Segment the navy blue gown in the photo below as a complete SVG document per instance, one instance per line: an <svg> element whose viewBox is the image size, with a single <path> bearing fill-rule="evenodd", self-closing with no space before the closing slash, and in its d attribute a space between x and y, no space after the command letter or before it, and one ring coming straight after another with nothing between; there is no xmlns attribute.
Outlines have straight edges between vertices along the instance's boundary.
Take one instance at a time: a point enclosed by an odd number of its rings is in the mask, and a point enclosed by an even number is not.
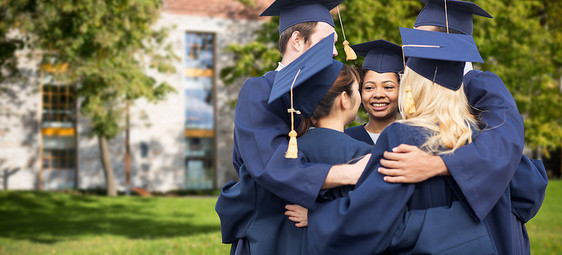
<svg viewBox="0 0 562 255"><path fill-rule="evenodd" d="M536 161L530 162L528 158L522 156L522 151L524 144L524 132L523 119L518 110L515 101L501 79L495 73L472 70L464 76L465 90L470 105L477 109L476 115L481 122L486 124L473 143L460 148L452 154L441 156L472 209L476 218L486 223L496 246L498 254L530 254L530 248L526 231L521 221L525 222L532 215L536 214L542 203L547 180L542 163ZM532 183L524 184L518 188L511 189L510 184L516 170L521 165L531 167L521 171L523 175L532 176ZM529 201L527 213L522 213L512 214L512 201L518 201L520 196L528 198L532 194L537 195L525 201ZM535 187L534 191L529 191L527 195L524 187ZM518 214L523 217L517 218Z"/></svg>
<svg viewBox="0 0 562 255"><path fill-rule="evenodd" d="M344 130L345 134L346 134L355 139L366 143L370 145L374 145L374 143L370 136L367 132L363 124L358 126L356 126L348 128Z"/></svg>
<svg viewBox="0 0 562 255"><path fill-rule="evenodd" d="M289 101L288 94L268 105L268 100L276 72L267 72L264 76L251 78L245 82L239 94L235 112L233 164L240 178L239 182L230 181L222 189L215 207L221 221L222 243L232 243L231 253L246 254L298 254L302 252L302 247L294 244L290 236L301 235L302 229L298 228L284 216L284 206L289 203L312 208L314 204L331 166L330 164L306 163L303 153L299 153L298 159L286 159L284 155L288 145L287 135L290 131L290 116L287 112Z"/></svg>
<svg viewBox="0 0 562 255"><path fill-rule="evenodd" d="M308 240L311 254L381 254L387 252L399 254L411 254L448 252L452 254L494 254L491 238L484 224L479 224L469 215L464 207L467 203L452 177L436 177L419 184L396 184L384 182L382 175L377 172L383 153L401 144L407 144L419 146L423 144L428 133L425 129L393 122L382 132L377 143L372 151L372 156L356 187L344 197L320 203L309 211L308 228ZM430 214L428 208L456 208L457 212L445 218L442 214ZM437 235L444 237L439 242L435 241ZM461 228L467 223L470 230ZM418 216L418 212L424 212L423 216ZM457 217L454 221L451 217Z"/></svg>
<svg viewBox="0 0 562 255"><path fill-rule="evenodd" d="M343 164L352 162L371 152L372 147L362 142L356 140L341 132L335 130L324 128L314 128L309 130L306 134L298 138L298 143L299 151L305 154L308 161L314 163ZM322 191L319 197L319 201L333 200L338 197L343 197L351 190L353 186L350 185Z"/></svg>
<svg viewBox="0 0 562 255"><path fill-rule="evenodd" d="M488 72L471 71L465 78L465 91L471 104L476 108L481 110L478 116L482 122L488 124L473 143L462 147L453 154L442 156L460 190L458 195L467 200L469 210L477 220L485 222L493 238L498 254L530 254L530 248L527 234L523 224L536 214L542 203L547 182L546 174L544 167L540 161L530 160L525 156L521 157L521 152L523 141L523 128L522 119L511 95L499 77L492 73ZM346 133L367 143L373 143L362 126L349 129ZM514 176L513 173L518 166L519 170Z"/></svg>

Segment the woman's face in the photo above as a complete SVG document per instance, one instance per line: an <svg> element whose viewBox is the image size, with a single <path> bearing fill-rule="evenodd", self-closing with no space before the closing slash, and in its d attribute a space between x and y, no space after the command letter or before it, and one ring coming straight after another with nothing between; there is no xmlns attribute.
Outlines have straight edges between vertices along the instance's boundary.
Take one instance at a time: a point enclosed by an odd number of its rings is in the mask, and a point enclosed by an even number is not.
<svg viewBox="0 0 562 255"><path fill-rule="evenodd" d="M373 120L381 119L396 118L396 116L398 105L398 95L399 91L398 89L399 83L397 79L397 75L394 73L379 73L369 70L368 70L364 78L364 82L362 87L361 96L363 105L369 115L369 119L375 119Z"/></svg>

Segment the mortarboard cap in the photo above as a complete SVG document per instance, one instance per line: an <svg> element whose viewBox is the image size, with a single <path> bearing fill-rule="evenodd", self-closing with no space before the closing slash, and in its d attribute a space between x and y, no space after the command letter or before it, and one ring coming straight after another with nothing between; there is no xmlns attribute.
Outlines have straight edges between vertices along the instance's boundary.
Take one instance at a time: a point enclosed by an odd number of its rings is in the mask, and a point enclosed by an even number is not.
<svg viewBox="0 0 562 255"><path fill-rule="evenodd" d="M378 73L385 73L390 72L397 73L404 70L404 60L402 54L402 48L398 45L385 40L376 40L351 46L351 47L358 55L366 57L363 63L363 68L374 71Z"/></svg>
<svg viewBox="0 0 562 255"><path fill-rule="evenodd" d="M440 85L455 91L460 88L464 75L463 71L465 62L476 62L483 63L483 59L480 55L474 40L471 35L451 34L404 28L401 27L400 30L402 38L404 55L409 58L405 65L417 73L430 80Z"/></svg>
<svg viewBox="0 0 562 255"><path fill-rule="evenodd" d="M269 103L278 99L283 95L293 90L295 109L299 111L306 117L311 116L322 98L331 87L338 76L343 66L342 63L333 59L332 53L334 33L316 44L288 65L278 72L275 78L269 98Z"/></svg>
<svg viewBox="0 0 562 255"><path fill-rule="evenodd" d="M271 4L260 16L279 16L279 35L286 29L297 24L305 22L325 22L335 27L332 15L331 15L330 10L339 5L344 0L298 0L300 1L292 0L277 0Z"/></svg>
<svg viewBox="0 0 562 255"><path fill-rule="evenodd" d="M447 18L445 15L445 0L420 0L427 4L420 12L415 22L414 28L415 27L426 25L446 27L448 22L448 27L456 30L462 33L469 35L473 35L473 19L472 15L477 15L489 18L493 17L477 5L471 2L455 0L446 0L447 12Z"/></svg>

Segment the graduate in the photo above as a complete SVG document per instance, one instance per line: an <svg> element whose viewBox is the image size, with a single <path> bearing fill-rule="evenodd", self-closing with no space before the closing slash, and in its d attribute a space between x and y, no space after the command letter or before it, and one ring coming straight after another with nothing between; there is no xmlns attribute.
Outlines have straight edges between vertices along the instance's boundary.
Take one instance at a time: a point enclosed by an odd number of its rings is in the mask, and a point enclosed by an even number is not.
<svg viewBox="0 0 562 255"><path fill-rule="evenodd" d="M401 47L385 40L377 40L369 42L363 43L351 46L358 55L366 57L363 63L363 77L360 88L363 107L367 113L369 118L368 122L364 125L357 126L346 129L345 133L358 140L369 144L374 145L380 134L385 127L397 120L398 114L398 90L400 79L399 73L403 72L404 67Z"/></svg>
<svg viewBox="0 0 562 255"><path fill-rule="evenodd" d="M439 172L417 171L427 175L421 179L437 175L451 174L467 199L476 218L486 221L493 235L498 254L530 254L530 247L527 234L523 223L531 219L538 211L543 201L547 182L546 173L541 161L528 159L522 152L524 143L523 120L511 95L499 77L493 73L473 70L464 75L465 91L471 104L477 111L482 131L472 144L466 146L449 155L434 157L441 162L442 168L433 168ZM491 18L488 13L473 3L464 1L422 0L426 5L419 14L415 24L415 29L473 35L472 15L476 15ZM402 175L399 171L382 168L380 173L398 176ZM502 218L494 215L504 215L509 211L514 211L511 217ZM415 162L431 160L418 155ZM504 192L509 185L510 193ZM384 159L380 164L385 165ZM524 179L528 181L517 181Z"/></svg>
<svg viewBox="0 0 562 255"><path fill-rule="evenodd" d="M372 156L363 175L355 188L344 197L321 203L309 211L308 228L308 238L311 254L378 254L383 252L417 254L496 254L488 232L484 223L478 223L463 208L466 203L465 199L451 176L442 176L433 178L418 184L393 184L384 181L382 175L376 171L383 153L400 144L407 144L421 147L427 152L438 155L450 154L464 145L470 143L477 129L475 118L470 112L468 102L462 88L464 61L483 62L471 36L449 34L400 28L407 33L408 45L428 44L432 47L408 48L405 41L404 50L409 58L400 89L399 106L404 117L404 121L391 124L382 133L372 152ZM430 213L431 208L461 209L444 216ZM420 225L410 224L419 220L418 210L428 209L422 217L426 222ZM381 235L381 226L388 226L387 235ZM461 229L468 226L473 228L469 230Z"/></svg>
<svg viewBox="0 0 562 255"><path fill-rule="evenodd" d="M371 150L371 146L347 136L343 131L345 126L353 121L361 101L359 93L359 74L355 69L331 58L329 54L329 45L321 41L279 72L273 86L269 102L274 102L286 94L290 95L290 107L292 132L296 132L298 139L289 142L289 147L286 153L303 153L307 161L313 163L343 164L368 154ZM302 247L302 254L308 254L306 228L298 228L303 232L298 235L294 233L283 238L293 240L286 245L294 247ZM322 191L317 201L331 200L337 197L342 197L350 191L353 186L345 186ZM277 215L277 220L282 220L286 224L292 224L286 219L281 219L282 215ZM301 120L299 126L295 126L296 113ZM305 226L300 222L296 222L295 227ZM299 221L289 214L287 214L291 220ZM276 231L275 235L289 234ZM298 205L287 205L288 209ZM306 208L297 206L302 210L306 211ZM273 216L268 222L273 222Z"/></svg>

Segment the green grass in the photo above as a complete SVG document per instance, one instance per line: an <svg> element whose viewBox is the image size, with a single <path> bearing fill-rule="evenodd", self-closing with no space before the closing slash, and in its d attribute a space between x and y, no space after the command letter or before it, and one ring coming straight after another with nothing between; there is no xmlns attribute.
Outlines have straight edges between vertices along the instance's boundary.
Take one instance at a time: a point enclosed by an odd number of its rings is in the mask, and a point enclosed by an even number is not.
<svg viewBox="0 0 562 255"><path fill-rule="evenodd" d="M229 254L229 246L221 244L219 219L214 210L215 196L205 197L155 197L151 198L133 197L116 197L112 198L101 196L64 194L60 193L7 191L0 193L0 254ZM550 180L545 201L538 215L526 225L531 239L532 254L562 254L562 180Z"/></svg>
<svg viewBox="0 0 562 255"><path fill-rule="evenodd" d="M562 254L562 180L549 180L545 199L541 208L537 215L530 221L526 225L531 243L531 254Z"/></svg>
<svg viewBox="0 0 562 255"><path fill-rule="evenodd" d="M215 197L156 197L152 198L132 197L115 197L91 196L41 192L0 192L0 254L228 254L229 247L220 243L220 222L214 210Z"/></svg>

